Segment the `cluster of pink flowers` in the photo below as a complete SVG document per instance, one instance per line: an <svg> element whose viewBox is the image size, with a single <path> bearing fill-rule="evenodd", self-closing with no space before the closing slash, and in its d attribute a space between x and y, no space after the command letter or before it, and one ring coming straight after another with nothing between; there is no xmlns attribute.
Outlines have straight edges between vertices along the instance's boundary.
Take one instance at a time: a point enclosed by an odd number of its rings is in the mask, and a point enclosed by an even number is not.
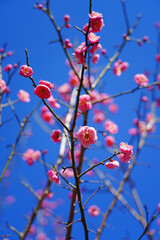
<svg viewBox="0 0 160 240"><path fill-rule="evenodd" d="M90 21L92 32L100 32L102 28L104 25L102 17L103 17L102 14L101 14L97 12L94 11L90 14L89 15Z"/></svg>
<svg viewBox="0 0 160 240"><path fill-rule="evenodd" d="M78 132L76 134L77 139L78 139L83 146L84 148L88 148L91 144L94 144L97 140L97 135L96 130L92 127L86 126L82 126L84 127L80 127Z"/></svg>
<svg viewBox="0 0 160 240"><path fill-rule="evenodd" d="M55 143L56 143L60 142L62 137L61 136L61 130L57 129L55 130L53 130L51 134L51 140Z"/></svg>
<svg viewBox="0 0 160 240"><path fill-rule="evenodd" d="M117 123L116 125L113 121L109 120L106 120L104 123L104 128L111 134L116 134L118 132L118 128Z"/></svg>
<svg viewBox="0 0 160 240"><path fill-rule="evenodd" d="M13 68L12 64L8 64L2 69L7 72L8 72Z"/></svg>
<svg viewBox="0 0 160 240"><path fill-rule="evenodd" d="M69 101L70 100L71 88L70 84L66 83L62 85L58 88L58 92L64 101Z"/></svg>
<svg viewBox="0 0 160 240"><path fill-rule="evenodd" d="M81 95L79 99L79 106L78 106L80 111L83 113L88 110L92 108L92 105L90 100L91 100L89 95L85 94L83 95Z"/></svg>
<svg viewBox="0 0 160 240"><path fill-rule="evenodd" d="M117 62L116 61L113 68L113 72L116 76L120 76L126 69L127 71L128 66L129 66L128 62L123 62L123 61L119 59Z"/></svg>
<svg viewBox="0 0 160 240"><path fill-rule="evenodd" d="M33 165L34 162L38 160L41 156L41 152L39 150L35 151L32 149L28 149L25 153L24 152L22 156L23 160L25 160L26 161L28 165Z"/></svg>
<svg viewBox="0 0 160 240"><path fill-rule="evenodd" d="M57 172L56 172L51 169L49 169L47 174L50 181L56 183L54 184L60 183L60 180L57 175Z"/></svg>
<svg viewBox="0 0 160 240"><path fill-rule="evenodd" d="M113 170L116 166L116 168L119 167L119 162L115 160L111 159L110 161L106 162L106 164L105 165L107 169L112 169Z"/></svg>
<svg viewBox="0 0 160 240"><path fill-rule="evenodd" d="M148 79L144 74L136 74L134 77L135 82L140 86L147 86L149 80Z"/></svg>
<svg viewBox="0 0 160 240"><path fill-rule="evenodd" d="M70 39L66 38L64 42L65 43L65 47L68 49L72 48L73 46L71 42L70 43Z"/></svg>
<svg viewBox="0 0 160 240"><path fill-rule="evenodd" d="M24 77L29 77L33 75L33 71L32 68L26 65L23 65L20 67L19 74Z"/></svg>
<svg viewBox="0 0 160 240"><path fill-rule="evenodd" d="M117 156L119 157L121 161L127 163L125 162L129 162L132 157L133 151L133 147L132 145L128 145L127 143L122 142L121 141L120 146L119 148L122 153Z"/></svg>
<svg viewBox="0 0 160 240"><path fill-rule="evenodd" d="M100 215L100 210L98 206L96 205L92 205L88 208L88 212L90 216L95 217Z"/></svg>
<svg viewBox="0 0 160 240"><path fill-rule="evenodd" d="M30 97L29 93L21 89L20 89L17 95L20 101L25 102L30 102Z"/></svg>
<svg viewBox="0 0 160 240"><path fill-rule="evenodd" d="M73 53L74 56L77 63L80 64L81 64L85 67L86 67L85 63L86 61L85 57L85 53L87 49L86 43L84 42L83 42L75 49L75 53Z"/></svg>
<svg viewBox="0 0 160 240"><path fill-rule="evenodd" d="M48 99L51 95L51 91L50 91L54 86L54 85L47 81L41 80L40 79L39 84L38 86L34 88L34 94L38 96L39 98L44 99Z"/></svg>
<svg viewBox="0 0 160 240"><path fill-rule="evenodd" d="M55 123L54 118L52 114L46 106L43 106L41 109L41 113L40 113L43 120L48 123L52 125Z"/></svg>
<svg viewBox="0 0 160 240"><path fill-rule="evenodd" d="M71 26L70 21L70 17L67 13L65 16L64 14L64 18L65 26L66 28L70 28Z"/></svg>
<svg viewBox="0 0 160 240"><path fill-rule="evenodd" d="M105 139L106 146L108 147L112 147L115 143L115 138L112 136L107 136Z"/></svg>

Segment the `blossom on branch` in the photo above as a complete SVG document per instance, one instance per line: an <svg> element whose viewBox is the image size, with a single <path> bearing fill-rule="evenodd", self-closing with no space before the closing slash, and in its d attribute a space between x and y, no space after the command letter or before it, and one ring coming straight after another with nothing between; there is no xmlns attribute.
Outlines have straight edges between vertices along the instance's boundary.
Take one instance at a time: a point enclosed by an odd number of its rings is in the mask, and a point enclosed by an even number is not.
<svg viewBox="0 0 160 240"><path fill-rule="evenodd" d="M96 130L92 127L86 126L82 126L84 127L80 127L78 132L76 134L77 139L80 141L84 148L88 148L91 144L94 144L97 140L97 135Z"/></svg>
<svg viewBox="0 0 160 240"><path fill-rule="evenodd" d="M26 65L22 65L20 68L19 74L24 77L29 77L33 75L33 71L32 68Z"/></svg>

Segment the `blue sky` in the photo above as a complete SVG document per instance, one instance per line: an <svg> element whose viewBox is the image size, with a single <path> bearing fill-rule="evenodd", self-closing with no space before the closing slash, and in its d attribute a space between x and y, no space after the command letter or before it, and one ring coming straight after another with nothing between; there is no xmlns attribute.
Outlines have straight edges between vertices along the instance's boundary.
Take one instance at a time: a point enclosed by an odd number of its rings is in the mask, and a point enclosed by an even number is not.
<svg viewBox="0 0 160 240"><path fill-rule="evenodd" d="M65 63L66 58L59 44L48 44L49 41L57 39L57 35L46 15L42 11L32 8L35 2L31 0L0 0L0 48L7 42L7 50L14 50L15 54L11 57L4 59L3 66L8 63L12 64L19 61L21 65L26 63L25 52L26 47L29 53L29 60L34 72L34 78L37 84L41 78L59 86L69 80L68 69ZM133 25L138 13L142 16L139 25L132 36L135 38L140 39L145 35L149 36L149 40L155 44L145 44L141 47L135 42L129 42L120 56L121 59L129 62L129 68L122 76L118 78L110 71L103 77L103 86L106 93L113 94L137 87L132 77L137 73L142 73L148 69L151 74L149 78L150 84L153 80L153 76L155 69L155 59L157 38L157 34L154 25L155 22L160 22L160 17L159 13L160 5L160 0L139 0L132 1L126 0L127 11L130 25ZM16 202L10 206L2 205L0 221L0 235L6 233L12 233L5 227L6 219L13 225L22 231L26 223L24 216L34 207L36 202L33 196L22 187L20 183L23 179L32 184L36 190L45 185L45 172L41 165L37 164L31 168L25 164L22 160L21 156L15 156L11 165L12 174L9 179L9 187L5 189L4 182L0 189L3 196L12 195L16 195ZM132 178L135 182L143 203L148 207L148 210L151 214L160 200L159 183L160 182L159 173L160 165L159 150L145 147L138 158L140 162L136 168L132 173ZM125 23L120 0L107 1L105 0L93 1L93 10L102 13L105 25L100 33L102 47L106 48L109 58L115 53L115 45L119 45L122 41L122 35L126 30ZM62 33L64 38L69 37L72 42L76 45L84 41L82 34L74 28L75 25L82 28L88 20L88 15L89 3L85 0L78 1L70 0L66 1L62 0L55 0L51 2L51 8L56 22L60 27L63 23L63 17L66 13L70 15L71 19L71 29L64 29ZM106 239L107 235L111 239L121 239L128 234L130 240L136 239L142 231L141 226L118 203L115 210L111 215L109 219L109 227L104 232L102 239ZM136 115L135 110L143 91L120 97L114 100L119 106L119 112L111 119L119 124L119 132L116 138L118 144L120 141L128 142L130 138L128 134L128 128L132 127L132 120ZM56 161L58 154L58 148L51 142L48 134L44 132L37 123L38 110L28 127L28 130L32 130L33 137L22 140L16 151L22 153L29 147L36 149L48 149L48 154L46 160L51 164ZM10 85L11 91L10 98L14 100L19 89L23 89L29 92L31 96L31 104L27 104L18 103L15 109L22 120L40 100L33 93L33 86L29 79L24 79L17 72ZM18 131L18 125L16 121L12 119L6 126L2 128L0 136L5 139L1 143L0 149L1 153L0 158L3 166L11 148L6 148L6 144L13 144ZM102 211L105 211L112 199L111 195L105 193L101 193L91 200L91 204L100 204ZM89 156L90 158L99 157L101 161L106 157L104 148L97 151L93 151ZM91 228L99 225L101 221L101 217L96 218L94 221L87 215ZM57 209L59 215L67 215L67 208L69 208L69 199L65 210L64 204ZM60 191L57 187L54 192L59 192L56 198L66 199L67 192ZM11 110L5 110L2 116L6 119L13 116ZM82 232L81 225L75 224L73 234ZM99 72L103 69L106 64L105 59L102 58L99 63ZM126 188L126 198L132 203L127 186ZM96 189L97 185L92 185L87 184L87 189ZM112 175L122 177L118 171L114 171ZM155 135L158 136L160 128L157 124L157 129ZM57 111L58 115L65 111L65 108ZM7 75L5 72L2 79L7 80ZM152 140L154 144L159 145L158 140ZM82 239L79 233L76 240ZM94 235L90 234L90 239L94 239ZM156 221L152 227L157 227ZM84 198L90 197L87 193ZM160 114L159 108L156 115ZM16 239L13 236L9 239ZM147 94L150 97L149 91ZM51 127L47 126L52 131Z"/></svg>

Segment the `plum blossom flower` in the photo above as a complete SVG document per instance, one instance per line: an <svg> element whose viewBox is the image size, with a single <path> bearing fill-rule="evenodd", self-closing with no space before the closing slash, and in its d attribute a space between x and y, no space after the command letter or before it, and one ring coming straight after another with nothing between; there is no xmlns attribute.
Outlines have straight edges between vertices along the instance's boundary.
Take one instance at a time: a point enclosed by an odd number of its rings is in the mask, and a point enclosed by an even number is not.
<svg viewBox="0 0 160 240"><path fill-rule="evenodd" d="M101 44L97 43L95 44L94 44L90 50L90 52L93 56L97 51L98 49L99 51L102 47Z"/></svg>
<svg viewBox="0 0 160 240"><path fill-rule="evenodd" d="M135 82L139 85L142 86L147 86L149 80L148 79L144 74L136 74L134 77Z"/></svg>
<svg viewBox="0 0 160 240"><path fill-rule="evenodd" d="M28 165L33 165L33 163L39 159L41 155L41 152L39 150L35 151L32 149L28 149L25 153L24 152L22 156L23 160L25 160L26 161Z"/></svg>
<svg viewBox="0 0 160 240"><path fill-rule="evenodd" d="M157 53L155 57L157 62L160 62L160 53L158 53L158 55Z"/></svg>
<svg viewBox="0 0 160 240"><path fill-rule="evenodd" d="M96 54L92 56L92 60L93 64L97 64L98 61L100 57L100 54Z"/></svg>
<svg viewBox="0 0 160 240"><path fill-rule="evenodd" d="M0 92L5 92L7 88L6 84L4 80L0 79Z"/></svg>
<svg viewBox="0 0 160 240"><path fill-rule="evenodd" d="M48 87L45 85L40 84L39 86L38 84L38 86L34 88L34 94L38 96L39 98L43 99L47 99L51 96L51 92L49 88L50 87Z"/></svg>
<svg viewBox="0 0 160 240"><path fill-rule="evenodd" d="M60 142L62 137L61 136L61 130L57 129L55 130L53 130L51 134L51 140L55 143L56 143Z"/></svg>
<svg viewBox="0 0 160 240"><path fill-rule="evenodd" d="M70 178L74 176L73 170L69 168L66 168L65 171L62 169L60 170L62 171L60 171L63 176L67 178Z"/></svg>
<svg viewBox="0 0 160 240"><path fill-rule="evenodd" d="M119 167L119 162L115 160L113 160L111 159L110 161L106 162L105 166L106 166L107 169L112 169L112 171L115 167Z"/></svg>
<svg viewBox="0 0 160 240"><path fill-rule="evenodd" d="M113 121L109 120L106 120L104 124L104 128L111 134L116 134L118 132L118 128L117 123L116 125Z"/></svg>
<svg viewBox="0 0 160 240"><path fill-rule="evenodd" d="M80 82L77 76L78 75L73 74L75 73L73 72L70 77L69 82L71 86L75 87L79 86Z"/></svg>
<svg viewBox="0 0 160 240"><path fill-rule="evenodd" d="M20 101L25 102L30 102L30 97L29 93L21 89L20 89L17 95Z"/></svg>
<svg viewBox="0 0 160 240"><path fill-rule="evenodd" d="M41 109L41 116L43 120L52 125L55 123L52 113L50 112L46 106L43 106Z"/></svg>
<svg viewBox="0 0 160 240"><path fill-rule="evenodd" d="M112 147L113 146L115 142L115 138L112 136L107 136L105 139L106 146L108 147Z"/></svg>
<svg viewBox="0 0 160 240"><path fill-rule="evenodd" d="M24 77L28 77L32 76L33 72L32 68L26 65L22 65L20 68L19 74Z"/></svg>
<svg viewBox="0 0 160 240"><path fill-rule="evenodd" d="M77 139L80 141L84 148L88 148L91 144L94 144L97 140L97 135L96 130L92 127L87 126L83 126L82 128L81 126L76 134Z"/></svg>
<svg viewBox="0 0 160 240"><path fill-rule="evenodd" d="M51 84L49 81L41 80L39 81L39 85L44 85L48 87L50 89L52 89L54 86L54 84Z"/></svg>
<svg viewBox="0 0 160 240"><path fill-rule="evenodd" d="M77 63L80 64L82 64L85 68L86 66L85 64L86 60L84 55L87 49L87 47L85 43L86 42L82 42L75 50L75 54L74 52L73 54Z"/></svg>
<svg viewBox="0 0 160 240"><path fill-rule="evenodd" d="M56 183L54 184L60 183L60 180L57 175L57 172L55 172L51 169L49 169L47 173L48 177L50 181Z"/></svg>
<svg viewBox="0 0 160 240"><path fill-rule="evenodd" d="M119 59L117 62L116 61L113 68L113 72L116 76L120 76L126 69L127 71L128 66L129 66L128 62L123 62L123 61Z"/></svg>
<svg viewBox="0 0 160 240"><path fill-rule="evenodd" d="M70 98L71 88L70 84L66 83L62 85L58 88L58 91L60 95L63 99L65 101L69 101Z"/></svg>
<svg viewBox="0 0 160 240"><path fill-rule="evenodd" d="M88 37L88 39L91 44L95 44L99 42L100 40L100 36L96 36L92 31L90 34L89 32L87 39Z"/></svg>
<svg viewBox="0 0 160 240"><path fill-rule="evenodd" d="M100 110L99 109L95 109L93 110L94 116L93 117L93 121L97 123L100 123L104 121L105 117L104 113Z"/></svg>
<svg viewBox="0 0 160 240"><path fill-rule="evenodd" d="M90 96L86 94L84 94L80 96L79 101L79 106L78 106L80 111L83 112L84 112L92 108L92 105L90 100Z"/></svg>
<svg viewBox="0 0 160 240"><path fill-rule="evenodd" d="M102 14L101 14L97 12L94 11L90 14L89 15L90 20L92 31L93 32L100 32L102 28L104 25L102 17Z"/></svg>
<svg viewBox="0 0 160 240"><path fill-rule="evenodd" d="M69 39L67 37L64 42L67 49L69 49L73 47L73 46Z"/></svg>
<svg viewBox="0 0 160 240"><path fill-rule="evenodd" d="M100 210L98 206L96 205L92 205L88 208L88 212L90 216L95 217L99 215L100 215Z"/></svg>
<svg viewBox="0 0 160 240"><path fill-rule="evenodd" d="M13 68L11 64L7 64L3 69L4 71L8 72Z"/></svg>

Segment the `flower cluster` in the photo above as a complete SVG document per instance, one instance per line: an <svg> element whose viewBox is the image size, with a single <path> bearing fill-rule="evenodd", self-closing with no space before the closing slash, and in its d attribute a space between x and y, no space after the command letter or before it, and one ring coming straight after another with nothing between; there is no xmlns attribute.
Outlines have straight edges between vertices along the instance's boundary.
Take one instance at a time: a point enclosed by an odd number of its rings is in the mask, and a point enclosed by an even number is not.
<svg viewBox="0 0 160 240"><path fill-rule="evenodd" d="M28 149L25 153L24 152L22 156L23 160L25 160L26 161L28 165L33 165L34 162L38 160L39 160L39 159L41 156L41 152L39 150L35 151L32 149Z"/></svg>
<svg viewBox="0 0 160 240"><path fill-rule="evenodd" d="M123 62L123 61L119 59L117 62L116 61L113 68L113 72L116 76L120 76L125 70L127 70L129 64L127 63L129 62Z"/></svg>
<svg viewBox="0 0 160 240"><path fill-rule="evenodd" d="M122 153L118 155L121 161L127 163L125 162L129 162L132 157L133 151L133 147L132 145L128 145L127 143L122 142L121 141L120 146L119 148Z"/></svg>
<svg viewBox="0 0 160 240"><path fill-rule="evenodd" d="M92 105L90 100L90 96L86 94L82 95L79 97L79 106L78 106L80 111L84 113L86 111L92 108Z"/></svg>

